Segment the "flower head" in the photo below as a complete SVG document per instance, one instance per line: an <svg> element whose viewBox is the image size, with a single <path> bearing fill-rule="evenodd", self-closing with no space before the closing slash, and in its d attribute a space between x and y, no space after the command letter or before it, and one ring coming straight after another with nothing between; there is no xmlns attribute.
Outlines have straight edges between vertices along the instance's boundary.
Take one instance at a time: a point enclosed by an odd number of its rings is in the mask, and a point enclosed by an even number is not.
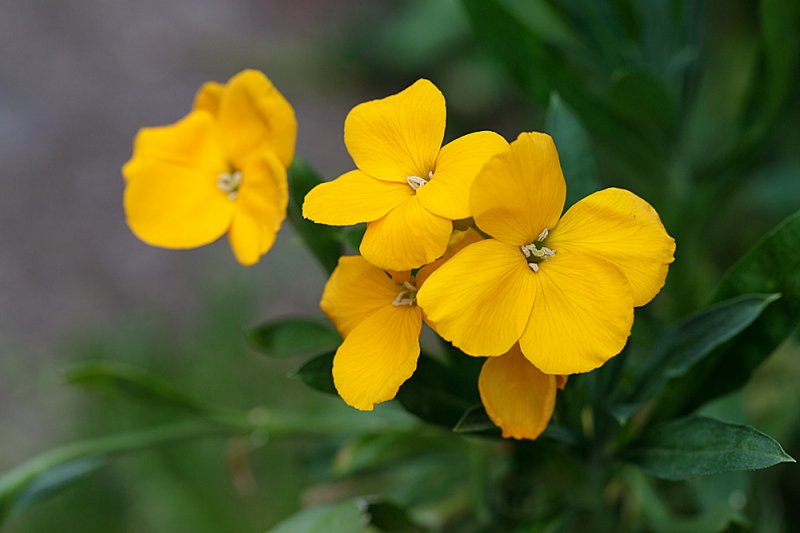
<svg viewBox="0 0 800 533"><path fill-rule="evenodd" d="M398 94L358 105L349 114L345 122L345 144L358 169L346 173L335 180L315 187L306 197L303 209L304 216L316 222L334 225L348 225L367 222L367 229L360 247L361 255L371 263L384 269L406 270L430 263L445 253L453 227L451 221L470 217L469 187L478 171L491 156L507 147L506 141L495 133L484 131L463 136L442 147L446 113L444 96L430 81L422 79Z"/></svg>
<svg viewBox="0 0 800 533"><path fill-rule="evenodd" d="M467 246L432 275L418 295L418 301L438 333L472 356L498 356L509 352L517 341L524 356L545 374L571 374L593 370L621 351L629 336L635 307L649 302L662 288L675 248L674 240L667 234L656 212L644 200L625 190L611 188L594 193L575 204L561 217L565 199L565 184L553 140L545 134L524 133L503 152L490 159L475 179L470 190L470 205L476 225L492 238Z"/></svg>
<svg viewBox="0 0 800 533"><path fill-rule="evenodd" d="M226 84L208 83L198 92L193 111L173 125L141 129L136 138L132 157L123 168L126 184L124 203L128 224L135 235L149 244L167 248L193 248L213 242L227 232L230 244L238 261L245 265L253 265L271 247L285 215L288 198L286 168L293 158L296 135L296 123L292 107L261 72L246 70L236 75Z"/></svg>

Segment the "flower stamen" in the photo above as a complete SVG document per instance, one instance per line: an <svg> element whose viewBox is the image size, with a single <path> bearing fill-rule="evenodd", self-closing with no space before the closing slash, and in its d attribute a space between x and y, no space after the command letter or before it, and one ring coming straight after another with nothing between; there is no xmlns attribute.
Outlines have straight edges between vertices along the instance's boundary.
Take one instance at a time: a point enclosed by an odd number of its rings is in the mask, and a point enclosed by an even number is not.
<svg viewBox="0 0 800 533"><path fill-rule="evenodd" d="M242 177L241 172L237 171L225 173L220 174L217 181L217 187L228 196L229 200L236 200L238 194L238 190L241 184Z"/></svg>
<svg viewBox="0 0 800 533"><path fill-rule="evenodd" d="M407 181L408 185L415 191L425 185L429 181L424 178L415 175L413 176L408 176ZM429 173L429 177L430 175L433 173Z"/></svg>
<svg viewBox="0 0 800 533"><path fill-rule="evenodd" d="M397 307L402 306L412 306L416 305L417 287L408 281L404 281L402 285L403 289L399 292L394 300L393 299L392 305Z"/></svg>
<svg viewBox="0 0 800 533"><path fill-rule="evenodd" d="M521 250L528 262L529 268L534 272L539 272L539 263L548 260L556 254L556 250L544 246L544 240L548 237L549 231L546 227L539 235L534 242L520 247Z"/></svg>

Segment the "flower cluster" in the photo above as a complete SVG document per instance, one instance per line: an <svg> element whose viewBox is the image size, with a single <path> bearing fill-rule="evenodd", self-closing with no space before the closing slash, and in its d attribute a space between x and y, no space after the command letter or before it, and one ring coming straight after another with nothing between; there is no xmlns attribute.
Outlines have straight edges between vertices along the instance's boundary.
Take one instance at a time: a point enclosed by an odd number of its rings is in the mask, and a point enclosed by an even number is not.
<svg viewBox="0 0 800 533"><path fill-rule="evenodd" d="M477 385L486 411L507 438L534 439L544 431L553 412L557 389L564 387L568 375L593 370L621 351L630 334L634 308L650 301L662 288L676 246L651 206L629 191L611 188L590 195L563 213L566 187L553 139L543 133L523 133L511 144L493 132L477 132L441 146L445 125L445 101L437 87L422 79L401 93L355 106L345 121L345 144L358 169L316 187L306 197L302 213L312 221L333 225L368 224L360 249L362 257L343 257L326 286L321 306L345 339L334 358L333 375L338 394L351 406L366 410L394 396L416 367L422 321L468 355L486 357ZM467 239L458 228L474 226Z"/></svg>
<svg viewBox="0 0 800 533"><path fill-rule="evenodd" d="M347 404L364 411L393 398L417 367L423 322L466 354L486 358L477 383L485 410L507 438L534 439L545 429L553 413L557 389L563 389L569 375L593 370L621 351L630 335L634 308L650 302L663 286L676 247L653 208L630 191L612 188L593 193L564 212L566 186L553 140L543 133L523 133L510 144L498 134L482 130L443 144L446 118L445 96L428 80L420 80L400 93L356 106L346 117L343 140L357 168L311 190L303 201L303 216L317 223L344 226L367 223L359 256L341 257L325 288L320 306L344 338L334 357L333 380L339 394ZM123 170L126 180L125 207L130 228L144 242L168 248L190 248L210 243L227 232L235 257L244 265L254 264L271 247L285 215L288 199L286 169L293 157L297 125L290 105L261 72L243 71L226 84L208 83L198 92L192 112L172 126L142 129L135 140L134 154Z"/></svg>

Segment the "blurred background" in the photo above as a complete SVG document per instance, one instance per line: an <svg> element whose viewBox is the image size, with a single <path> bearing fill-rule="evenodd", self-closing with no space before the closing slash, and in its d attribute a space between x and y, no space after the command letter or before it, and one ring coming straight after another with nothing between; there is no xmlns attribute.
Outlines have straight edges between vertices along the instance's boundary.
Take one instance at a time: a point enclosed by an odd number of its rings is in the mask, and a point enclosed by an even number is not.
<svg viewBox="0 0 800 533"><path fill-rule="evenodd" d="M765 232L800 206L800 103L797 96L797 56L770 57L776 46L795 51L800 30L789 18L789 33L773 29L753 2L614 1L610 2L506 2L544 38L525 49L494 40L459 1L298 0L283 2L189 0L124 2L9 0L0 3L0 336L0 472L59 443L158 422L167 416L64 385L62 371L80 360L109 359L143 366L218 404L245 408L256 405L296 409L340 409L338 400L314 393L286 375L297 363L263 359L246 347L243 332L265 319L286 314L320 315L318 302L326 276L286 223L273 250L254 268L239 267L224 240L202 249L178 252L151 248L136 240L125 225L120 167L129 158L133 136L140 127L171 123L189 111L195 91L206 80L224 81L243 68L262 69L295 107L299 124L298 153L328 179L353 168L342 141L343 118L356 103L394 93L421 77L432 79L447 96L449 138L478 129L493 129L511 140L521 131L548 131L547 112L557 92L584 124L602 185L629 187L656 206L679 246L666 291L648 312L665 321L675 320L709 299L722 272ZM331 443L296 439L271 442L251 455L237 453L237 442L202 441L128 457L81 481L65 494L12 517L6 527L15 532L65 531L178 532L263 531L307 502L326 497L305 488L330 474ZM797 457L800 453L800 362L796 345L783 346L732 404ZM777 529L800 521L800 474L779 467L761 474L776 507L766 515ZM599 95L625 129L609 128L582 92Z"/></svg>

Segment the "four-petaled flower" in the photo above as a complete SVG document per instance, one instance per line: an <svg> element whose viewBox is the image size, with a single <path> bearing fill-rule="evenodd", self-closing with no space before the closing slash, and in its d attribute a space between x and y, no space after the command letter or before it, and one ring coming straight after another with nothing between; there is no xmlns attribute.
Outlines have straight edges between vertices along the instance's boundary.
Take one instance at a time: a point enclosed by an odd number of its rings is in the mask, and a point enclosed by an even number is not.
<svg viewBox="0 0 800 533"><path fill-rule="evenodd" d="M303 209L304 216L316 222L333 225L348 225L367 222L367 229L360 246L360 252L369 262L381 268L400 271L412 269L431 262L444 255L453 227L451 221L471 217L468 195L470 184L484 163L492 156L508 146L507 142L496 133L484 131L463 136L442 147L446 114L444 96L430 81L422 79L398 94L357 105L345 120L345 144L358 169L349 172L332 181L315 187L306 197Z"/></svg>
<svg viewBox="0 0 800 533"><path fill-rule="evenodd" d="M193 248L213 242L227 232L230 244L237 259L242 265L253 265L271 247L285 215L288 199L286 168L292 161L296 137L296 121L292 107L261 72L246 70L234 76L227 84L207 83L198 92L193 110L184 118L169 126L141 129L136 138L132 157L123 168L126 184L124 203L129 226L135 235L149 244L167 248Z"/></svg>

